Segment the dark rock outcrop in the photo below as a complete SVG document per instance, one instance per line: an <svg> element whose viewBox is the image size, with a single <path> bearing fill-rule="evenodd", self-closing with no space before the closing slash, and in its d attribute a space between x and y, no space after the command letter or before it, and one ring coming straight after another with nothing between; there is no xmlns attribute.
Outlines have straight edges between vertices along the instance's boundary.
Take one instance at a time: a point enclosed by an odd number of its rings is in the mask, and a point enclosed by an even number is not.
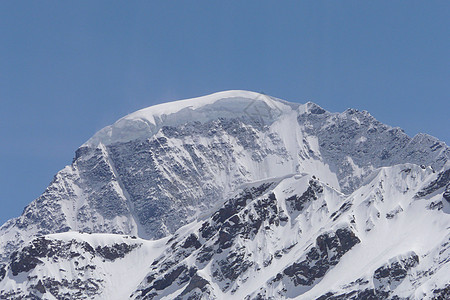
<svg viewBox="0 0 450 300"><path fill-rule="evenodd" d="M321 234L316 240L315 246L308 251L302 260L296 262L289 266L276 276L273 282L276 282L284 278L287 278L292 281L295 286L301 285L308 286L312 285L315 280L323 277L330 268L338 263L341 257L355 245L360 242L359 238L348 228L340 228L335 232Z"/></svg>

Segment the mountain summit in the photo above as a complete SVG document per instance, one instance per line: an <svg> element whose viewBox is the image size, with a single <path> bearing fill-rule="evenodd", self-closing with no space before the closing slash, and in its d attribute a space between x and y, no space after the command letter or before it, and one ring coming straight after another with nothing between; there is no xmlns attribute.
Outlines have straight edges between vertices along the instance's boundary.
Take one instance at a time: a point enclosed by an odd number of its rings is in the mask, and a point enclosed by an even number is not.
<svg viewBox="0 0 450 300"><path fill-rule="evenodd" d="M202 97L157 105L130 114L98 132L77 150L72 164L60 171L42 195L27 206L21 216L5 223L0 229L0 299L125 299L222 299L226 297L236 299L417 299L430 298L443 299L449 295L450 223L450 149L445 143L423 133L410 138L401 129L382 124L367 112L349 109L341 113L331 113L313 103L297 104L250 91L225 91Z"/></svg>

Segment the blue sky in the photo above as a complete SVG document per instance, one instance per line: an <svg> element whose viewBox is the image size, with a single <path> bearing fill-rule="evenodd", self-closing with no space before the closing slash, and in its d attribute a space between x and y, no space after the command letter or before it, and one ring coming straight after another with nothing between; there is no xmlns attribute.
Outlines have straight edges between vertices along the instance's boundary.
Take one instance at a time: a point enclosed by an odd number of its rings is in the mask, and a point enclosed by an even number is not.
<svg viewBox="0 0 450 300"><path fill-rule="evenodd" d="M313 101L330 111L342 111L350 107L368 111L382 122L403 128L411 136L423 131L435 136L449 144L450 78L450 1L305 1L287 2L265 1L131 1L0 1L0 7L0 223L20 214L24 206L42 193L56 172L71 162L75 150L98 130L126 114L157 103L192 97L229 89L243 89L257 91L295 102Z"/></svg>

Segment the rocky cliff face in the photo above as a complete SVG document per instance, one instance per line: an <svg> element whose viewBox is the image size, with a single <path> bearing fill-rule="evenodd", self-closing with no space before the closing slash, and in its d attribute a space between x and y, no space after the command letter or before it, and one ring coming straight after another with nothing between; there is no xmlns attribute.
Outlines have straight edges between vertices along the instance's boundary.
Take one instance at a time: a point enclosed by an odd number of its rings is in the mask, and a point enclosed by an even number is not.
<svg viewBox="0 0 450 300"><path fill-rule="evenodd" d="M118 295L140 299L178 298L183 299L221 299L225 297L240 299L279 299L299 297L303 299L359 299L443 297L448 294L448 254L450 218L448 162L450 150L443 142L422 133L411 139L400 129L381 124L368 113L351 110L340 113L330 113L313 103L295 104L252 92L230 91L199 98L150 107L127 116L99 132L77 150L72 164L59 172L45 192L24 209L23 215L1 226L0 298L102 298L119 299ZM122 293L108 294L117 287L110 285L123 277L119 268L131 262L138 264L134 279L123 281ZM56 271L64 264L64 272Z"/></svg>

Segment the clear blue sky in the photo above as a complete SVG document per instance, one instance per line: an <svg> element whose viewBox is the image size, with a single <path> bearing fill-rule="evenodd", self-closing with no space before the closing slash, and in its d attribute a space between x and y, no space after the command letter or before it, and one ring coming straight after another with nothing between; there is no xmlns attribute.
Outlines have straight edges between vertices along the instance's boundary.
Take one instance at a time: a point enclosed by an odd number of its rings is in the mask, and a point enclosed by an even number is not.
<svg viewBox="0 0 450 300"><path fill-rule="evenodd" d="M71 162L75 150L98 130L126 114L157 103L197 96L228 89L243 89L259 91L291 101L300 102L313 101L330 111L342 111L350 107L368 111L382 122L404 128L409 135L425 132L435 136L449 144L450 140L450 70L450 1L305 1L299 2L229 1L10 1L0 1L0 223L20 214L24 206L42 193L56 172Z"/></svg>

